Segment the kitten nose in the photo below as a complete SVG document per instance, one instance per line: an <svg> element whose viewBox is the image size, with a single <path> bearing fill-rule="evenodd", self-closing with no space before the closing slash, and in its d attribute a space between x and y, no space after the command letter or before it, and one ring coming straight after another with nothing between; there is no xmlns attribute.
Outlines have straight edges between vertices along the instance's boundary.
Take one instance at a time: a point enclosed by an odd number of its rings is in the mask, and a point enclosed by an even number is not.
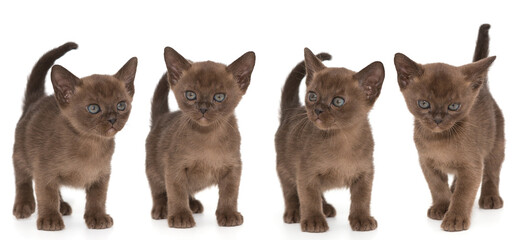
<svg viewBox="0 0 524 240"><path fill-rule="evenodd" d="M320 109L316 109L314 110L317 116L321 114L319 113L321 113L324 111Z"/></svg>
<svg viewBox="0 0 524 240"><path fill-rule="evenodd" d="M112 125L116 122L116 118L112 118L108 120Z"/></svg>
<svg viewBox="0 0 524 240"><path fill-rule="evenodd" d="M206 113L208 109L206 108L201 108L199 109L202 114L205 114Z"/></svg>
<svg viewBox="0 0 524 240"><path fill-rule="evenodd" d="M434 121L437 125L441 123L443 120L440 118L435 118Z"/></svg>

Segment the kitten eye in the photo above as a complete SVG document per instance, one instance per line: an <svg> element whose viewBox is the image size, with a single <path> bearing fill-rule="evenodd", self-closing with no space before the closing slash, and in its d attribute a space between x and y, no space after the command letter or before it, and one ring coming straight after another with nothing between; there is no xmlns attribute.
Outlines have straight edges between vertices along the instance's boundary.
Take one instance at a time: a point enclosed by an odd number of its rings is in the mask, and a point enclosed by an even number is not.
<svg viewBox="0 0 524 240"><path fill-rule="evenodd" d="M460 107L461 105L457 103L452 103L454 104L450 104L448 107L449 110L453 111L457 111Z"/></svg>
<svg viewBox="0 0 524 240"><path fill-rule="evenodd" d="M187 91L186 90L185 95L188 100L195 100L197 97L196 93L192 91Z"/></svg>
<svg viewBox="0 0 524 240"><path fill-rule="evenodd" d="M423 109L427 109L430 108L430 103L427 101L423 100L419 100L418 102L418 106Z"/></svg>
<svg viewBox="0 0 524 240"><path fill-rule="evenodd" d="M225 100L226 96L226 94L222 93L218 93L214 95L213 99L218 102L221 102Z"/></svg>
<svg viewBox="0 0 524 240"><path fill-rule="evenodd" d="M92 114L96 114L100 112L100 108L99 105L95 104L91 104L87 106L87 111Z"/></svg>
<svg viewBox="0 0 524 240"><path fill-rule="evenodd" d="M332 101L332 104L336 106L337 107L342 107L340 106L344 105L345 101L343 98L339 97L335 97Z"/></svg>
<svg viewBox="0 0 524 240"><path fill-rule="evenodd" d="M122 101L118 103L117 106L117 110L122 111L124 111L125 110L127 106L126 102Z"/></svg>
<svg viewBox="0 0 524 240"><path fill-rule="evenodd" d="M317 100L317 94L313 92L309 92L308 95L308 97L309 101L314 102L318 101Z"/></svg>

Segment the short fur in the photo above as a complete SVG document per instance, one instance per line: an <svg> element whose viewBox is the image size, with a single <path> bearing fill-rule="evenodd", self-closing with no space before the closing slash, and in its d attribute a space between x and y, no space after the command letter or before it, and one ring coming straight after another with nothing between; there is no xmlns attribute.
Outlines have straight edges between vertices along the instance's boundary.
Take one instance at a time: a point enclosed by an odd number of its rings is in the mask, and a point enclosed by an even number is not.
<svg viewBox="0 0 524 240"><path fill-rule="evenodd" d="M219 192L219 200L216 212L217 221L220 226L236 226L243 223L243 217L237 210L237 199L241 173L240 138L234 110L247 89L255 62L255 55L252 51L245 54L228 66L210 61L191 63L170 47L166 47L164 53L167 71L158 84L152 101L152 123L151 130L146 142L146 171L152 193L153 203L151 214L153 219L168 219L168 226L178 228L189 228L195 225L192 213L200 213L204 210L202 204L194 198L194 194L209 186L218 184ZM173 92L181 111L169 112L168 101L169 88ZM214 101L214 95L218 93L226 94L225 100L221 102ZM197 94L195 100L186 99L186 91L192 91Z"/></svg>
<svg viewBox="0 0 524 240"><path fill-rule="evenodd" d="M373 160L373 152L374 144L367 116L380 92L384 76L383 64L376 61L357 73L344 68L327 68L320 62L331 58L330 54L322 53L316 56L306 47L305 52L305 61L298 64L288 77L282 92L281 113L281 123L275 138L277 157L277 169L283 192L285 202L284 223L301 223L302 231L313 232L324 232L329 229L325 218L335 216L336 212L333 206L326 202L323 192L329 189L341 187L349 187L351 192L351 211L349 217L351 228L358 231L374 230L377 226L377 222L370 214L370 205L372 182L374 173ZM306 106L300 106L298 95L300 81L307 72L306 82L307 92L316 92L318 101L310 101L306 93ZM334 97L343 97L346 102L339 108L330 103Z"/></svg>
<svg viewBox="0 0 524 240"><path fill-rule="evenodd" d="M13 213L16 218L28 218L35 210L35 202L32 183L34 179L38 205L38 213L37 228L41 230L60 230L65 227L61 215L71 215L72 208L62 199L59 188L63 185L86 189L87 200L84 218L88 227L98 229L112 227L113 219L106 214L105 207L107 189L110 173L110 162L114 149L114 135L124 127L130 113L132 97L134 92L133 83L138 59L132 57L116 75L94 75L83 78L78 78L61 66L55 65L52 69L51 78L56 95L45 96L44 80L47 72L56 60L70 50L78 48L75 43L67 43L46 53L36 64L28 80L23 113L16 128L13 157L16 185L16 194ZM100 104L101 111L97 114L89 114L86 107L91 104ZM123 111L116 111L116 105L122 101L127 102L127 108Z"/></svg>
<svg viewBox="0 0 524 240"><path fill-rule="evenodd" d="M403 54L397 53L394 60L398 75L399 86L404 96L409 110L415 117L414 139L419 153L420 163L432 195L433 204L428 211L428 218L443 220L441 227L447 231L459 231L468 229L470 225L470 215L478 188L482 181L482 188L479 204L483 209L497 209L504 205L499 193L499 175L504 156L504 121L502 113L489 91L487 84L487 71L495 57L487 58L489 46L489 25L485 24L480 27L473 63L457 67L441 63L421 65L414 62ZM420 100L428 101L431 106L427 109L423 109L416 104ZM448 105L460 102L460 108L456 111L448 110ZM456 175L451 189L448 184L449 173Z"/></svg>

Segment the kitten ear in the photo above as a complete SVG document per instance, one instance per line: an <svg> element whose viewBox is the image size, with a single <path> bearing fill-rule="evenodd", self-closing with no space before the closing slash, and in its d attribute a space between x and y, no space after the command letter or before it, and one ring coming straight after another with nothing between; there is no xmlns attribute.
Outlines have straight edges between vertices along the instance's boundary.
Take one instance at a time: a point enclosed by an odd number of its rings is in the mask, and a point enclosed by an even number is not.
<svg viewBox="0 0 524 240"><path fill-rule="evenodd" d="M415 77L422 75L423 71L422 67L418 64L403 54L401 53L396 53L394 59L394 63L397 71L398 79L398 83L401 89L405 89L411 82L414 76Z"/></svg>
<svg viewBox="0 0 524 240"><path fill-rule="evenodd" d="M134 82L137 66L137 58L133 56L114 76L114 77L124 82L127 90L131 97L134 95L135 91L134 86Z"/></svg>
<svg viewBox="0 0 524 240"><path fill-rule="evenodd" d="M309 85L314 73L326 68L322 61L316 57L310 49L306 47L304 50L304 58L306 69L307 76L306 79L306 85Z"/></svg>
<svg viewBox="0 0 524 240"><path fill-rule="evenodd" d="M370 64L366 67L357 73L353 76L359 83L360 88L365 92L367 100L373 103L378 97L381 91L381 89L385 75L384 67L382 63L377 61Z"/></svg>
<svg viewBox="0 0 524 240"><path fill-rule="evenodd" d="M232 73L238 84L241 90L245 93L249 85L252 72L254 68L256 57L254 52L251 51L244 54L228 66L227 67L228 72Z"/></svg>
<svg viewBox="0 0 524 240"><path fill-rule="evenodd" d="M53 65L51 72L51 79L56 98L60 105L64 105L70 102L72 97L74 94L76 85L80 82L79 78L60 65Z"/></svg>
<svg viewBox="0 0 524 240"><path fill-rule="evenodd" d="M466 77L466 81L471 82L470 84L473 89L474 90L478 89L484 82L486 78L487 72L489 68L496 58L496 56L492 56L492 57L485 58L477 61L460 67L462 72Z"/></svg>
<svg viewBox="0 0 524 240"><path fill-rule="evenodd" d="M191 64L182 56L172 48L170 47L165 47L164 52L164 57L168 73L168 82L173 86L176 84L181 77L184 71L188 70L191 66Z"/></svg>

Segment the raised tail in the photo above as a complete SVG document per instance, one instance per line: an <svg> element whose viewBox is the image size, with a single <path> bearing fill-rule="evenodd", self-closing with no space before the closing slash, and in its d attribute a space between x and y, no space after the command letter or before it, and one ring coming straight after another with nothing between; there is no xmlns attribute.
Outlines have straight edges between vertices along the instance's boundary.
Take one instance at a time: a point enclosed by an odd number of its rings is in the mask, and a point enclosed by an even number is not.
<svg viewBox="0 0 524 240"><path fill-rule="evenodd" d="M296 108L301 106L299 98L299 89L301 81L306 75L306 71L305 62L303 61L298 64L294 68L289 75L286 81L282 91L281 104L281 122L284 117L284 112L288 109ZM327 53L321 53L315 56L322 61L327 60L331 60L331 55Z"/></svg>
<svg viewBox="0 0 524 240"><path fill-rule="evenodd" d="M488 24L482 24L479 29L477 41L473 59L473 63L484 58L488 57L489 51L489 40L490 42L489 33L490 25Z"/></svg>
<svg viewBox="0 0 524 240"><path fill-rule="evenodd" d="M164 74L157 85L154 94L152 101L151 114L151 121L153 125L157 119L163 114L169 112L168 98L170 89L169 84L167 78L167 74Z"/></svg>
<svg viewBox="0 0 524 240"><path fill-rule="evenodd" d="M73 49L77 49L78 45L73 42L68 42L56 48L51 50L43 55L37 62L33 68L29 76L26 89L23 110L24 114L30 106L41 98L45 96L45 78L49 70L53 65L55 61L69 51Z"/></svg>

